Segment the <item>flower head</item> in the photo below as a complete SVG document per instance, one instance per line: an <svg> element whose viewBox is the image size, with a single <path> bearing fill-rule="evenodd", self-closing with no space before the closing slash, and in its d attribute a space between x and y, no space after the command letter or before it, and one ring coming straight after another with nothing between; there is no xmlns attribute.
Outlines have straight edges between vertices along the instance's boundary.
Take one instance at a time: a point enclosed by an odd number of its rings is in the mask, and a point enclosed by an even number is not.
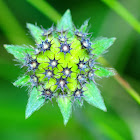
<svg viewBox="0 0 140 140"><path fill-rule="evenodd" d="M52 26L51 28L47 29L42 29L37 26L31 24L27 24L27 26L31 32L32 36L35 38L36 44L32 47L25 47L10 45L5 45L5 48L17 58L21 63L21 68L25 67L26 71L25 75L17 80L14 84L16 86L28 86L29 88L30 95L26 111L26 117L28 117L36 110L40 107L46 102L51 101L52 103L54 99L56 99L61 110L62 114L64 118L64 123L66 124L69 118L72 109L72 105L75 103L82 105L84 99L89 103L105 111L106 109L103 100L97 87L95 81L96 77L109 76L114 74L113 71L100 67L96 60L102 52L110 46L114 42L114 38L108 39L104 38L99 40L92 39L90 34L87 31L88 24L88 20L78 29L73 25L69 9L64 15L61 20L56 27Z"/></svg>

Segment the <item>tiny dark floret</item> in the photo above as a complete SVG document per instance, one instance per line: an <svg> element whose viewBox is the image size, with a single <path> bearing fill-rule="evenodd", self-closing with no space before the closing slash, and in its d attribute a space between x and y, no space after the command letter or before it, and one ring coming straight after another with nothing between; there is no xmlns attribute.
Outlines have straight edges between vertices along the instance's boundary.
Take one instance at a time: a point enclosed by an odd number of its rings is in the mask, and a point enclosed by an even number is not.
<svg viewBox="0 0 140 140"><path fill-rule="evenodd" d="M41 35L46 36L47 36L47 37L52 34L54 30L55 30L53 24L52 27L47 30L43 28L43 34Z"/></svg>
<svg viewBox="0 0 140 140"><path fill-rule="evenodd" d="M64 76L65 75L67 77L71 77L71 72L72 74L71 68L66 67L65 69L64 67L62 72Z"/></svg>
<svg viewBox="0 0 140 140"><path fill-rule="evenodd" d="M48 50L50 50L52 44L51 43L52 39L50 42L47 38L46 40L42 42L41 49L42 52L43 50L43 53Z"/></svg>
<svg viewBox="0 0 140 140"><path fill-rule="evenodd" d="M70 50L73 48L69 47L72 45L70 44L69 44L66 42L62 43L60 43L60 48L59 46L60 50L59 52L63 52L65 56L67 53L70 53Z"/></svg>
<svg viewBox="0 0 140 140"><path fill-rule="evenodd" d="M79 61L77 64L78 68L80 71L81 73L81 71L85 71L85 70L87 67L87 65L86 65L88 61L84 61L84 58L81 62L80 58Z"/></svg>
<svg viewBox="0 0 140 140"><path fill-rule="evenodd" d="M95 84L94 75L94 71L96 70L90 69L92 70L88 71L88 78L89 80L94 82Z"/></svg>
<svg viewBox="0 0 140 140"><path fill-rule="evenodd" d="M33 74L34 75L30 75L30 81L32 85L32 87L37 86L38 86L38 81L39 83L38 78L37 76Z"/></svg>
<svg viewBox="0 0 140 140"><path fill-rule="evenodd" d="M84 32L77 30L79 29L75 29L75 30L74 34L80 39L84 37L86 37L87 33L82 33Z"/></svg>
<svg viewBox="0 0 140 140"><path fill-rule="evenodd" d="M56 90L60 88L61 88L61 89L64 94L64 88L67 88L67 84L69 83L67 80L67 78L62 78L62 75L60 78L56 78L56 82L57 81L55 85L57 85L57 86Z"/></svg>
<svg viewBox="0 0 140 140"><path fill-rule="evenodd" d="M66 42L68 40L67 35L66 33L65 36L63 31L62 29L60 36L59 34L58 39L59 40L61 44L61 42Z"/></svg>
<svg viewBox="0 0 140 140"><path fill-rule="evenodd" d="M29 60L28 63L26 62L27 63L22 66L27 66L28 67L27 72L33 71L34 73L37 68L38 70L38 67L40 63L37 62L37 59L31 59L33 60Z"/></svg>
<svg viewBox="0 0 140 140"><path fill-rule="evenodd" d="M82 38L81 42L82 48L87 50L90 51L92 43L91 43L89 39Z"/></svg>
<svg viewBox="0 0 140 140"><path fill-rule="evenodd" d="M41 73L45 75L46 76L42 79L48 78L49 81L51 77L52 79L54 76L54 71L52 70L47 69L47 71L46 69L44 73Z"/></svg>
<svg viewBox="0 0 140 140"><path fill-rule="evenodd" d="M48 67L56 68L55 67L57 68L57 65L60 63L58 62L59 60L54 59L56 58L52 59L49 58L50 63L49 61L48 64L49 62L49 66Z"/></svg>
<svg viewBox="0 0 140 140"><path fill-rule="evenodd" d="M84 91L83 88L79 88L81 89L77 88L74 92L73 95L74 97L74 102L75 100L75 99L79 99L79 101L81 101L81 97L85 96L83 95Z"/></svg>
<svg viewBox="0 0 140 140"><path fill-rule="evenodd" d="M50 88L48 89L43 89L41 92L43 93L41 95L45 97L45 102L48 98L52 103L52 97L54 96L53 93Z"/></svg>
<svg viewBox="0 0 140 140"><path fill-rule="evenodd" d="M85 83L86 83L86 78L85 74L78 74L77 77L78 82L82 85Z"/></svg>

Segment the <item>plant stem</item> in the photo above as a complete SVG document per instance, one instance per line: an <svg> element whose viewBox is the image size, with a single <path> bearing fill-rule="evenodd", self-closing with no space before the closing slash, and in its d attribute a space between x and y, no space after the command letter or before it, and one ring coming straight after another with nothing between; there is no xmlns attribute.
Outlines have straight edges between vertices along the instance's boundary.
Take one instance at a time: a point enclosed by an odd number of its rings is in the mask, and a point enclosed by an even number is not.
<svg viewBox="0 0 140 140"><path fill-rule="evenodd" d="M140 104L140 95L130 86L128 82L123 79L118 73L115 69L115 73L117 74L114 75L114 79L125 89L127 93L129 93L132 98L139 104ZM99 62L108 67L111 67L107 61L107 60L102 57L101 56L98 60L98 62Z"/></svg>
<svg viewBox="0 0 140 140"><path fill-rule="evenodd" d="M56 23L60 20L61 16L54 8L45 1L43 0L27 0L27 1L40 11L51 20L55 23Z"/></svg>
<svg viewBox="0 0 140 140"><path fill-rule="evenodd" d="M35 2L39 0L27 0L38 9L44 14L49 17L51 17L50 19L56 23L56 21L57 21L62 17L58 16L59 14L59 13L53 9L47 2L42 2L44 1L40 0L41 2L42 3L38 4ZM112 8L111 4L114 5L114 4L117 5L117 8L114 8L118 10L118 13L120 13L120 15L125 17L126 20L132 20L128 23L131 23L135 29L139 32L140 32L140 27L139 23L134 19L136 18L133 18L129 12L128 12L118 3L114 0L102 0L105 2L109 3ZM116 71L116 75L114 77L117 82L125 89L136 102L140 104L140 97L138 93L121 77L120 76ZM100 59L97 60L106 66L109 66L108 62L102 57L100 57ZM46 7L46 9L49 9L51 7L51 12L45 13L45 10L42 10L41 7ZM124 11L124 14L121 14L122 11ZM121 12L119 12L120 9ZM53 14L53 15L50 14L54 13ZM40 5L43 4L42 6ZM54 15L56 14L56 16Z"/></svg>
<svg viewBox="0 0 140 140"><path fill-rule="evenodd" d="M138 20L126 9L116 0L102 0L103 2L111 8L119 15L125 20L128 22L126 23L129 23L139 34L140 32L140 24Z"/></svg>
<svg viewBox="0 0 140 140"><path fill-rule="evenodd" d="M28 44L32 44L32 43L26 35L26 33L19 24L15 17L12 14L6 5L3 0L0 0L1 11L0 18L0 26L6 36L10 42L10 43L19 44L23 44L27 43ZM16 40L15 38L16 35Z"/></svg>
<svg viewBox="0 0 140 140"><path fill-rule="evenodd" d="M127 81L126 81L117 73L114 77L117 82L122 86L123 86L126 91L131 95L129 96L132 96L135 101L137 101L138 104L140 104L140 97L138 93L131 87Z"/></svg>

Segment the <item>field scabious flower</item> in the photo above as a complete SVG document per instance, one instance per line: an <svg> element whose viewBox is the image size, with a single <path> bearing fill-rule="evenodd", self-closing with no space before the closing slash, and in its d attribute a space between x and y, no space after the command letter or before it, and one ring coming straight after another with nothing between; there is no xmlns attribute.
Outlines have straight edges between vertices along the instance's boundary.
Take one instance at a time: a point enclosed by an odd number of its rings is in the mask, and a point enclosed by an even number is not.
<svg viewBox="0 0 140 140"><path fill-rule="evenodd" d="M26 118L28 118L32 113L40 108L44 103L49 101L53 102L54 98L57 101L64 119L64 125L68 122L72 109L73 104L79 104L81 107L84 99L85 100L92 105L105 111L106 109L104 102L96 85L96 77L106 77L114 75L113 70L108 68L104 68L99 65L96 60L105 50L113 44L115 38L111 38L109 39L105 38L99 39L91 39L91 33L88 33L88 21L87 19L80 28L76 28L72 22L71 15L68 9L56 27L52 26L51 28L45 29L32 24L27 24L28 29L30 30L31 34L35 40L36 44L30 47L11 45L5 45L5 47L9 53L13 54L20 63L21 64L21 68L25 67L26 73L16 81L14 83L15 86L29 86L29 98L26 110Z"/></svg>

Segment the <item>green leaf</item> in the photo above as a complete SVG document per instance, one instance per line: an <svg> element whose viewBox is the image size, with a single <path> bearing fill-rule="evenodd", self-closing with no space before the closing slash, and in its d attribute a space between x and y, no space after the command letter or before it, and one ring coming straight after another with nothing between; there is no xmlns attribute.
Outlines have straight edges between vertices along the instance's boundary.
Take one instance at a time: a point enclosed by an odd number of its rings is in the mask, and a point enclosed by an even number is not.
<svg viewBox="0 0 140 140"><path fill-rule="evenodd" d="M69 98L65 96L59 96L58 100L56 101L58 101L58 105L61 111L64 121L64 125L66 125L70 117L72 110L72 106L71 102Z"/></svg>
<svg viewBox="0 0 140 140"><path fill-rule="evenodd" d="M26 111L25 115L26 119L31 116L33 112L38 111L36 110L40 109L40 107L42 107L45 101L44 97L43 99L41 95L40 97L40 91L38 91L36 87L33 87L32 91L30 92L30 96L28 100L28 102L26 107Z"/></svg>
<svg viewBox="0 0 140 140"><path fill-rule="evenodd" d="M30 31L31 34L34 39L35 39L36 43L41 43L42 36L43 30L37 26L30 23L27 23L27 27Z"/></svg>
<svg viewBox="0 0 140 140"><path fill-rule="evenodd" d="M82 25L79 30L79 31L86 32L87 32L88 28L88 24L89 20L88 18Z"/></svg>
<svg viewBox="0 0 140 140"><path fill-rule="evenodd" d="M99 90L93 82L92 81L88 84L86 84L86 91L83 93L85 97L84 96L84 100L85 100L90 104L104 111L108 111L107 110L102 97Z"/></svg>
<svg viewBox="0 0 140 140"><path fill-rule="evenodd" d="M10 53L14 55L14 57L22 62L26 61L24 59L27 53L30 54L34 51L34 49L30 47L25 46L27 47L24 46L12 45L4 45L5 49Z"/></svg>
<svg viewBox="0 0 140 140"><path fill-rule="evenodd" d="M91 52L94 54L96 55L94 57L96 58L100 55L112 45L116 39L117 38L111 38L107 39L109 38L106 38L102 39L93 41L93 43L92 48L95 49Z"/></svg>
<svg viewBox="0 0 140 140"><path fill-rule="evenodd" d="M19 87L20 86L24 86L29 82L30 78L30 76L29 75L25 75L21 77L13 83L15 87L16 86Z"/></svg>
<svg viewBox="0 0 140 140"><path fill-rule="evenodd" d="M58 31L59 30L63 29L64 30L68 29L72 31L70 32L72 35L73 25L71 14L69 8L64 14L61 19L58 23L57 26Z"/></svg>
<svg viewBox="0 0 140 140"><path fill-rule="evenodd" d="M95 75L99 76L100 77L105 77L114 76L115 74L115 70L112 68L105 68L98 66L94 66L98 69L95 71Z"/></svg>

